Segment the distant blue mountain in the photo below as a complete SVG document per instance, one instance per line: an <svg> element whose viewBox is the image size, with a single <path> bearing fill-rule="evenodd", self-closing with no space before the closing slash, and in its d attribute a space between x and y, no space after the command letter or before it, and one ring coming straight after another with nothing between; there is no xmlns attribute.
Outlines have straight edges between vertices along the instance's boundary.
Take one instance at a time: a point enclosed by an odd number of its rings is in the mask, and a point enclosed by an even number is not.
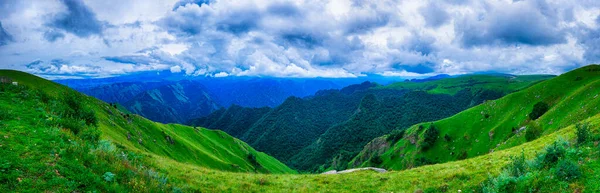
<svg viewBox="0 0 600 193"><path fill-rule="evenodd" d="M222 107L227 108L233 105L238 105L242 107L276 107L292 96L300 98L317 96L333 89L342 89L341 93L352 93L359 90L363 90L378 84L382 85L405 80L400 77L387 77L373 74L355 78L287 78L265 77L238 77L234 76L226 77L187 76L182 73L172 73L168 71L156 71L152 72L142 72L115 77L91 79L78 79L56 80L56 82L66 85L86 94L110 103L120 103L133 112L144 116L152 120L167 123L167 122L182 123L189 119L204 116ZM429 81L450 77L447 75L440 75L423 79L414 79L410 81Z"/></svg>

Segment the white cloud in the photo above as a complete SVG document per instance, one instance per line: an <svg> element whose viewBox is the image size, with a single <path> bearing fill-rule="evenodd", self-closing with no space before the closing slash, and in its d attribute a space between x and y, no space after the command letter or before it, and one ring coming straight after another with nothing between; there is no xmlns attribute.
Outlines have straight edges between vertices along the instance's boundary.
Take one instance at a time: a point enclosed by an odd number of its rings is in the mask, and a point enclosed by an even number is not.
<svg viewBox="0 0 600 193"><path fill-rule="evenodd" d="M7 33L12 35L14 41L0 48L0 67L42 73L24 66L37 60L48 64L57 59L69 62L64 66L49 67L56 74L83 74L97 76L115 75L137 71L160 70L184 71L190 75L306 77L354 77L361 74L372 73L388 76L415 76L439 73L458 74L480 71L495 71L520 74L527 73L560 73L595 61L594 53L600 52L594 38L600 29L596 18L600 15L600 1L529 0L523 1L500 0L452 2L448 1L393 0L375 1L335 0L327 1L248 1L222 0L200 5L190 4L174 9L177 0L162 0L151 3L139 0L129 1L100 1L84 0L85 4L104 25L100 35L81 37L51 27L46 23L67 10L61 1L26 1L6 7L13 9L0 13L0 22ZM57 34L55 41L48 41L44 34Z"/></svg>

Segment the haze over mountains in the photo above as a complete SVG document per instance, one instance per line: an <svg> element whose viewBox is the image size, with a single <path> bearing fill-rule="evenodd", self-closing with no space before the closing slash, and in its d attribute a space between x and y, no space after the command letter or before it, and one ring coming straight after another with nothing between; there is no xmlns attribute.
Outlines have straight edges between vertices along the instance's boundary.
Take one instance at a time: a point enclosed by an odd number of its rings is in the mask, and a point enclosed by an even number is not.
<svg viewBox="0 0 600 193"><path fill-rule="evenodd" d="M416 123L432 121L447 117L488 100L493 100L552 76L520 76L487 73L480 75L466 75L455 77L440 75L422 79L406 80L386 86L371 82L365 82L344 87L340 86L361 80L335 79L286 79L254 78L197 78L191 80L168 76L171 81L111 83L79 90L110 103L120 103L131 112L162 123L179 123L221 130L248 143L254 147L271 155L292 167L304 171L322 171L327 168L346 169L349 163L370 140L395 130L402 130ZM75 80L67 80L73 85L85 85L85 79L82 84Z"/></svg>
<svg viewBox="0 0 600 193"><path fill-rule="evenodd" d="M349 84L361 81L360 79L295 79L242 77L238 78L182 78L178 76L153 77L144 81L144 75L137 82L128 77L100 79L97 86L86 80L57 80L57 82L68 85L82 92L110 103L120 103L134 113L146 116L152 120L167 123L183 123L192 118L196 118L207 115L216 110L234 105L240 105L246 107L274 107L280 104L290 96L303 97L313 94L319 90L339 88Z"/></svg>

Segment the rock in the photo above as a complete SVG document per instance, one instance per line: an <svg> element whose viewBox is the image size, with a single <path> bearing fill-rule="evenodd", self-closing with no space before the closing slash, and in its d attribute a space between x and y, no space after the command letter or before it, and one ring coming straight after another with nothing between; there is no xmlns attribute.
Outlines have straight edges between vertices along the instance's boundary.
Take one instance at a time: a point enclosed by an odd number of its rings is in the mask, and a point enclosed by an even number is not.
<svg viewBox="0 0 600 193"><path fill-rule="evenodd" d="M323 174L341 174L348 173L365 170L372 170L380 173L384 173L388 171L386 170L381 168L369 167L366 167L362 168L357 168L340 171L333 170L322 173Z"/></svg>
<svg viewBox="0 0 600 193"><path fill-rule="evenodd" d="M337 171L335 170L331 170L329 171L321 173L323 174L337 174Z"/></svg>

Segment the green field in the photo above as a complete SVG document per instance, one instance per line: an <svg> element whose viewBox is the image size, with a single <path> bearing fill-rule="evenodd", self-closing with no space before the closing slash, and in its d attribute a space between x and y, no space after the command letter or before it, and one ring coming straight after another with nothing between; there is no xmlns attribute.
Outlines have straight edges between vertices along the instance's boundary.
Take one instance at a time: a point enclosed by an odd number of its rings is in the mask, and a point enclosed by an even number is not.
<svg viewBox="0 0 600 193"><path fill-rule="evenodd" d="M600 66L588 66L540 83L494 101L490 101L433 124L439 131L436 142L424 152L420 148L424 131L418 125L428 126L432 123L418 124L408 129L398 142L391 144L379 155L366 150L359 155L380 156L383 161L380 166L398 171L378 173L368 171L336 175L298 174L275 159L222 132L177 125L165 125L149 121L141 117L124 113L113 106L38 77L15 71L0 71L0 77L10 77L20 85L0 84L0 165L0 192L74 192L98 191L103 192L296 192L456 192L487 192L488 182L505 182L499 179L506 179L516 188L503 190L509 192L529 190L543 192L598 192L600 188L596 183L600 173L597 127L600 123L597 106L600 101L596 96L600 91ZM567 153L559 159L575 161L583 175L567 181L555 177L560 164L530 170L514 178L499 178L514 156L524 155L529 162L557 140L569 142ZM590 122L593 136L585 143L576 145L575 123ZM533 105L540 101L548 102L550 109L537 120L532 121L526 116L532 111ZM420 156L441 163L416 167L414 160ZM535 127L542 131L528 142L525 138L526 132ZM466 159L458 160L459 153L449 154L453 151L466 151ZM528 128L517 134L511 134L514 127L524 127ZM436 92L453 92L448 89ZM443 139L447 133L450 140ZM410 142L415 137L415 146Z"/></svg>

